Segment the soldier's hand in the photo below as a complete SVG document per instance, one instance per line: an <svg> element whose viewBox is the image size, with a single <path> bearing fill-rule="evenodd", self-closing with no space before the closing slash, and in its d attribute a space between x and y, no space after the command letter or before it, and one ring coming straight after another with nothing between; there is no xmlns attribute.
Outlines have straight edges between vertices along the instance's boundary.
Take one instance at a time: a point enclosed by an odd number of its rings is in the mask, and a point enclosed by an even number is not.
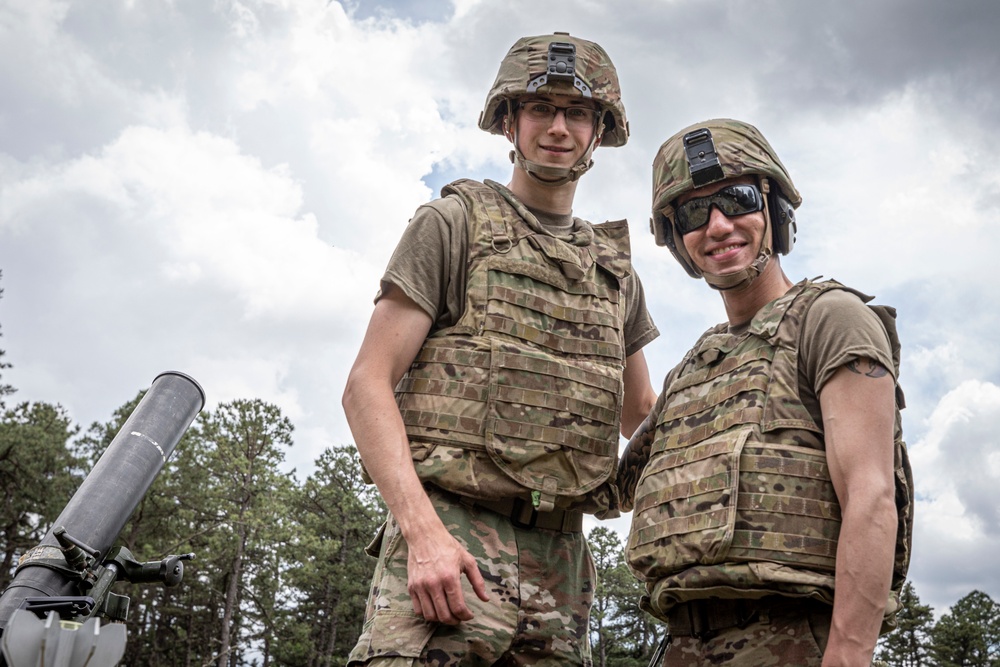
<svg viewBox="0 0 1000 667"><path fill-rule="evenodd" d="M425 540L419 545L410 545L408 557L408 589L415 613L428 621L454 625L473 618L473 614L466 604L462 588L462 576L467 577L475 593L484 602L489 600L485 583L474 557L449 534L441 541Z"/></svg>

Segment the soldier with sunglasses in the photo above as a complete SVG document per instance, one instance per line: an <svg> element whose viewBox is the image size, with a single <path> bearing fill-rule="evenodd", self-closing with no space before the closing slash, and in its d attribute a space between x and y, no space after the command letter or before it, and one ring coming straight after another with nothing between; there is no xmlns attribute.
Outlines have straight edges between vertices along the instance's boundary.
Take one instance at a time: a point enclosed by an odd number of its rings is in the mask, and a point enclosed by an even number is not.
<svg viewBox="0 0 1000 667"><path fill-rule="evenodd" d="M571 215L575 192L597 146L623 146L629 133L616 72L604 49L592 42L561 33L517 40L504 59L479 121L480 128L510 140L513 171L508 185L462 179L443 188L442 197L418 209L391 258L362 347L348 378L343 404L367 473L384 498L391 514L370 551L378 557L362 634L349 659L352 665L590 665L589 614L596 583L594 568L582 530L583 515L617 516L615 475L620 434L630 436L656 401L641 348L658 334L645 307L642 286L632 268L626 221L593 224Z"/></svg>
<svg viewBox="0 0 1000 667"><path fill-rule="evenodd" d="M618 469L624 508L634 510L627 548L628 564L647 587L640 606L669 626L662 665L869 665L880 630L892 628L909 561L913 509L912 481L899 419L904 397L898 386L899 348L893 308L866 305L872 299L833 280L791 282L782 271L780 256L793 248L800 195L771 146L756 128L742 121L710 120L681 130L662 145L653 163L652 230L659 245L665 245L690 276L703 279L721 295L728 321L709 329L666 378L655 408L629 442Z"/></svg>

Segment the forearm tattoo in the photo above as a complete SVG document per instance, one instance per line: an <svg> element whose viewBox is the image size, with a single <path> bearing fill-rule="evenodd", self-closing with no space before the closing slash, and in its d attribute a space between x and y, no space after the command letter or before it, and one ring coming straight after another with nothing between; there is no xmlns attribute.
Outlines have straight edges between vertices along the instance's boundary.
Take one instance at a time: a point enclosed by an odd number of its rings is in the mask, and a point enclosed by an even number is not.
<svg viewBox="0 0 1000 667"><path fill-rule="evenodd" d="M874 360L866 358L850 360L845 366L852 372L860 375L864 375L871 378L881 378L888 374L888 370L883 366Z"/></svg>

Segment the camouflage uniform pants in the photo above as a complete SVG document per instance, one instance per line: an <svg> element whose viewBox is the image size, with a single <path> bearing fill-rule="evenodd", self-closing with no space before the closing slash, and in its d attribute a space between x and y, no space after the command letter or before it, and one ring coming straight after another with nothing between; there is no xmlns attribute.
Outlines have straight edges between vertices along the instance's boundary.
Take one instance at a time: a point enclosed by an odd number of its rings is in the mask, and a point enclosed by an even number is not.
<svg viewBox="0 0 1000 667"><path fill-rule="evenodd" d="M509 519L491 511L465 505L455 497L431 492L430 496L441 519L452 535L477 559L491 600L482 603L463 576L463 595L475 618L455 626L427 622L415 615L407 588L407 547L392 516L386 523L368 602L363 632L350 656L349 664L373 667L400 667L414 665L452 666L531 665L550 667L592 664L589 637L589 614L593 599L595 569L583 534L514 527Z"/></svg>
<svg viewBox="0 0 1000 667"><path fill-rule="evenodd" d="M805 603L801 611L784 610L779 614L763 613L745 627L736 627L714 632L704 639L688 636L673 637L662 662L662 667L701 667L705 665L723 665L765 667L820 667L828 638L832 607Z"/></svg>

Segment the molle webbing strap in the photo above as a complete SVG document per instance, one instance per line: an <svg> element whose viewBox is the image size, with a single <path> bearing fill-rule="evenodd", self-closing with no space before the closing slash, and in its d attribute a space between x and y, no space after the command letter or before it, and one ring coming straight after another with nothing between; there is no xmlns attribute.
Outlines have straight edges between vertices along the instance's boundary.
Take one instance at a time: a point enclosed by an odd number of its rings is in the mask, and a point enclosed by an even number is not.
<svg viewBox="0 0 1000 667"><path fill-rule="evenodd" d="M737 426L751 425L760 422L763 410L759 407L753 407L729 411L723 416L710 423L696 427L682 434L676 435L672 434L663 436L662 449L673 449L698 443L716 434L725 432Z"/></svg>
<svg viewBox="0 0 1000 667"><path fill-rule="evenodd" d="M617 360L623 358L623 350L620 345L598 341L581 340L577 338L565 337L527 325L521 324L510 318L491 314L486 316L483 327L488 330L508 335L536 345L567 354L594 355Z"/></svg>
<svg viewBox="0 0 1000 667"><path fill-rule="evenodd" d="M539 407L578 415L604 423L612 423L616 416L613 410L597 405L592 405L584 401L542 390L535 390L509 387L503 389L501 399L511 403L534 407Z"/></svg>
<svg viewBox="0 0 1000 667"><path fill-rule="evenodd" d="M597 439L581 435L577 433L560 428L527 423L516 422L510 419L496 420L493 433L500 436L510 437L569 448L578 451L606 456L609 448L606 440Z"/></svg>
<svg viewBox="0 0 1000 667"><path fill-rule="evenodd" d="M479 419L457 415L448 414L441 412L400 409L404 422L409 426L421 427L438 431L440 435L436 438L427 435L421 436L427 440L432 441L444 439L450 442L461 442L464 448L468 449L485 450L482 443L483 421Z"/></svg>
<svg viewBox="0 0 1000 667"><path fill-rule="evenodd" d="M761 448L748 446L744 449L740 464L740 472L758 474L777 474L788 477L797 478L828 480L830 476L828 465L822 452L805 448L775 446L764 450L768 454L754 454L753 450ZM791 458L781 455L782 452L787 453L793 451L803 457Z"/></svg>
<svg viewBox="0 0 1000 667"><path fill-rule="evenodd" d="M666 422L700 413L714 406L734 398L742 392L749 391L765 392L768 384L766 377L752 375L720 386L705 396L677 406L672 406L663 413L662 422Z"/></svg>
<svg viewBox="0 0 1000 667"><path fill-rule="evenodd" d="M411 375L403 378L396 388L396 392L409 393L414 392L432 394L453 396L484 403L488 400L489 388L485 386L449 380L417 377Z"/></svg>
<svg viewBox="0 0 1000 667"><path fill-rule="evenodd" d="M696 514L662 519L654 525L641 528L637 532L633 526L634 535L629 539L637 544L646 545L675 535L703 531L719 531L720 535L726 533L730 518L733 512L731 507L722 507L718 509L707 510Z"/></svg>
<svg viewBox="0 0 1000 667"><path fill-rule="evenodd" d="M589 295L617 304L620 300L620 291L598 283L588 283L568 280L562 272L547 264L533 264L517 261L507 257L491 257L489 264L490 270L503 272L515 277L523 276L556 288L571 295Z"/></svg>
<svg viewBox="0 0 1000 667"><path fill-rule="evenodd" d="M729 473L722 473L697 480L681 481L665 486L652 493L643 496L640 502L635 505L635 511L641 512L661 504L688 498L695 498L701 494L724 490L731 487L733 482ZM649 541L640 537L640 542ZM676 463L669 468L678 467Z"/></svg>
<svg viewBox="0 0 1000 667"><path fill-rule="evenodd" d="M491 355L489 351L451 347L433 346L425 346L418 353L415 362L422 363L431 362L455 364L477 368L489 367Z"/></svg>
<svg viewBox="0 0 1000 667"><path fill-rule="evenodd" d="M840 507L835 498L827 501L793 496L749 492L738 495L737 509L747 511L763 508L784 513L830 519L839 521L841 517ZM713 477L695 481L679 482L663 488L654 493L644 496L642 503L636 505L635 510L641 512L651 507L664 503L686 498L694 498L698 495L727 488L731 485L732 481L727 474L720 474ZM711 454L716 455L722 451L716 450ZM808 475L809 478L816 479L816 475ZM676 461L669 467L676 467ZM678 462L682 455L678 453Z"/></svg>
<svg viewBox="0 0 1000 667"><path fill-rule="evenodd" d="M613 327L616 323L613 316L607 313L591 310L575 308L555 303L543 297L525 293L505 286L496 285L491 287L490 296L499 301L503 301L538 312L547 312L557 319L568 322Z"/></svg>
<svg viewBox="0 0 1000 667"><path fill-rule="evenodd" d="M501 354L496 363L497 367L525 371L530 371L542 376L566 379L570 381L610 392L619 390L620 381L612 375L593 372L578 366L571 366L554 361L521 354Z"/></svg>
<svg viewBox="0 0 1000 667"><path fill-rule="evenodd" d="M747 558L761 560L761 552L771 552L770 560L808 565L830 571L834 571L837 546L837 540L789 534L782 534L764 530L750 531L736 530L733 535L730 551L730 557L737 561Z"/></svg>
<svg viewBox="0 0 1000 667"><path fill-rule="evenodd" d="M717 363L699 368L680 378L671 387L672 391L677 392L709 382L723 376L731 374L737 369L747 364L763 360L770 361L774 352L765 346L759 346L746 351L736 356L728 357ZM703 352L707 346L703 344L699 349ZM697 360L697 355L692 355L692 359Z"/></svg>
<svg viewBox="0 0 1000 667"><path fill-rule="evenodd" d="M839 504L835 501L825 501L814 499L791 496L759 493L742 493L738 499L737 506L739 510L750 511L765 507L773 511L779 511L786 514L819 518L840 521L842 517Z"/></svg>

